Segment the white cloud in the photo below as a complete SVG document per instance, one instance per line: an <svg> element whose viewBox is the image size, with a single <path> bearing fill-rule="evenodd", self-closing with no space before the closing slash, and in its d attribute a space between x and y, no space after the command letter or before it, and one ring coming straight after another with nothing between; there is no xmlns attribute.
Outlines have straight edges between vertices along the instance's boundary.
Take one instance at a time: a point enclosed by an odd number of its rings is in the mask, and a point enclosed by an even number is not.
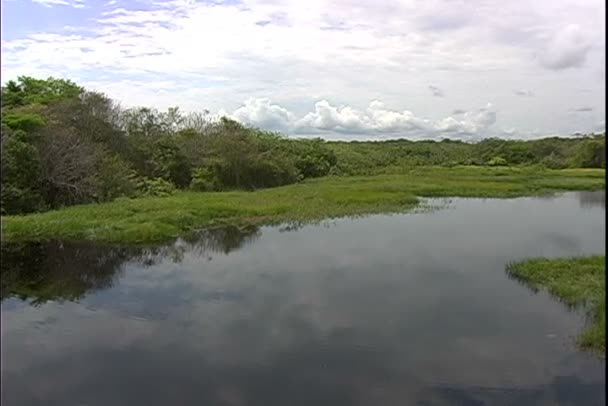
<svg viewBox="0 0 608 406"><path fill-rule="evenodd" d="M590 43L582 29L576 24L571 24L556 33L548 48L541 57L541 64L547 68L557 70L581 66L585 61L588 53L591 47Z"/></svg>
<svg viewBox="0 0 608 406"><path fill-rule="evenodd" d="M126 104L150 104L161 108L177 104L188 110L201 109L235 111L244 100L252 99L240 115L267 126L343 133L382 132L387 128L412 128L418 131L437 131L425 119L457 134L484 127L475 109L490 100L500 106L500 118L495 117L497 128L520 128L521 135L538 128L541 133L570 133L575 128L559 100L573 100L592 107L597 115L605 114L604 87L597 84L605 80L605 4L600 0L557 0L553 2L489 1L402 0L394 2L299 0L245 0L241 2L197 2L189 0L118 2L111 0L79 28L71 23L69 29L45 30L37 27L26 35L20 34L2 42L1 75L4 81L22 74L68 77L108 93ZM85 5L78 0L36 0L49 5ZM379 98L396 110L375 109L366 103ZM598 117L587 117L575 125L593 127ZM522 97L534 94L536 103L522 103ZM464 113L451 113L455 106L471 115L465 119ZM299 128L288 112L299 117ZM580 87L592 90L581 96Z"/></svg>
<svg viewBox="0 0 608 406"><path fill-rule="evenodd" d="M284 130L290 128L294 120L294 114L282 107L271 103L269 99L265 98L260 98L256 99L252 98L246 101L243 106L234 111L232 115L235 119L244 123L258 127L268 129Z"/></svg>
<svg viewBox="0 0 608 406"><path fill-rule="evenodd" d="M459 0L428 0L421 3L416 4L416 12L420 13L419 21L419 25L422 29L434 31L452 30L462 28L468 24L475 15L475 10L471 2Z"/></svg>
<svg viewBox="0 0 608 406"><path fill-rule="evenodd" d="M367 135L373 138L382 135L421 138L442 138L446 137L469 138L480 138L496 122L496 113L490 104L483 108L459 113L457 118L450 116L437 120L421 117L408 110L400 111L388 109L381 101L373 100L365 110L359 110L349 106L336 106L325 100L314 103L314 110L305 114L300 118L285 108L271 103L269 99L250 99L232 113L227 115L241 122L258 127L282 131L293 134L309 134L332 133L351 135Z"/></svg>
<svg viewBox="0 0 608 406"><path fill-rule="evenodd" d="M59 5L60 6L69 6L77 8L83 8L85 7L84 0L30 0L33 2L47 7L51 7Z"/></svg>
<svg viewBox="0 0 608 406"><path fill-rule="evenodd" d="M315 111L308 113L296 123L296 128L297 132L316 131L314 130L341 132L359 133L371 128L370 118L363 113L348 106L339 107L333 106L325 100L315 103Z"/></svg>
<svg viewBox="0 0 608 406"><path fill-rule="evenodd" d="M496 122L496 112L492 110L492 106L489 102L487 106L476 111L466 112L457 118L452 117L448 117L437 122L434 129L443 132L476 135L485 135L482 133Z"/></svg>

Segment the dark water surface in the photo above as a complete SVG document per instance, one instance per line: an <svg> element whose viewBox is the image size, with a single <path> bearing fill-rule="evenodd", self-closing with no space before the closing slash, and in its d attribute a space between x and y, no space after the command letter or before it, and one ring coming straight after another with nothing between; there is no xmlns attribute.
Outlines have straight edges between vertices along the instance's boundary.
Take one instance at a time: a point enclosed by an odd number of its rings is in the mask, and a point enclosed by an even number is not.
<svg viewBox="0 0 608 406"><path fill-rule="evenodd" d="M507 262L534 256L563 256L605 253L605 193L568 193L557 197L502 200L453 199L439 211L400 215L380 215L288 230L277 228L212 230L188 241L157 248L122 249L83 244L45 244L21 248L5 246L2 252L2 405L543 405L605 405L605 361L576 350L573 340L584 324L584 312L571 310L542 292L537 294L505 275Z"/></svg>

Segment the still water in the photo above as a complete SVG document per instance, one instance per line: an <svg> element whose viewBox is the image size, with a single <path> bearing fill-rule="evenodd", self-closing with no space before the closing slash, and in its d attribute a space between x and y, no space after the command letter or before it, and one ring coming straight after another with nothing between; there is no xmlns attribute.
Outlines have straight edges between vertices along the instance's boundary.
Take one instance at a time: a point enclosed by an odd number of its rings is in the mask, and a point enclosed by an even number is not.
<svg viewBox="0 0 608 406"><path fill-rule="evenodd" d="M2 405L543 405L605 405L605 361L577 350L573 343L584 324L584 311L569 309L543 292L535 293L505 274L507 262L534 256L549 257L605 253L605 192L580 192L546 198L433 200L440 209L400 215L378 215L300 227L271 227L243 230L219 229L165 246L131 249L85 244L51 244L2 248Z"/></svg>

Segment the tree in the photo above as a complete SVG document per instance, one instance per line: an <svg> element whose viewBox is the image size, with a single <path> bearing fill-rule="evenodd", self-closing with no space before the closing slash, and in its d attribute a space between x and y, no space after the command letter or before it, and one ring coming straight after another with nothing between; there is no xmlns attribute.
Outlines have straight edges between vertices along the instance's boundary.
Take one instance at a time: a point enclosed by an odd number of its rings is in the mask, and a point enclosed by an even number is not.
<svg viewBox="0 0 608 406"><path fill-rule="evenodd" d="M41 136L37 146L40 154L41 168L41 174L40 179L45 200L51 207L55 208L72 204L91 202L97 200L96 177L98 162L102 157L101 148L90 141L78 136L72 129L58 126L48 126L41 132Z"/></svg>
<svg viewBox="0 0 608 406"><path fill-rule="evenodd" d="M600 138L596 139L586 139L579 147L574 159L574 166L586 168L605 168L606 151L605 142L605 138Z"/></svg>
<svg viewBox="0 0 608 406"><path fill-rule="evenodd" d="M251 160L252 146L248 138L246 129L240 123L222 116L221 122L223 133L215 139L214 151L220 156L223 162L222 168L223 181L229 185L238 188L242 187L242 177L247 163Z"/></svg>
<svg viewBox="0 0 608 406"><path fill-rule="evenodd" d="M69 99L78 97L85 89L68 80L50 77L47 79L38 79L26 76L19 76L16 81L10 80L6 86L2 88L2 107L14 107L35 104L47 105L53 101Z"/></svg>
<svg viewBox="0 0 608 406"><path fill-rule="evenodd" d="M31 143L27 142L25 133L19 130L15 132L3 125L1 135L1 194L0 209L2 214L9 214L26 213L45 209L45 204L39 188L39 179L41 172L40 158L38 151Z"/></svg>
<svg viewBox="0 0 608 406"><path fill-rule="evenodd" d="M120 128L120 119L122 112L119 105L100 92L83 91L78 98L58 101L53 103L47 107L45 112L49 119L56 125L71 128L81 137L101 145L108 150L119 155L128 160L132 158L133 149L124 133Z"/></svg>

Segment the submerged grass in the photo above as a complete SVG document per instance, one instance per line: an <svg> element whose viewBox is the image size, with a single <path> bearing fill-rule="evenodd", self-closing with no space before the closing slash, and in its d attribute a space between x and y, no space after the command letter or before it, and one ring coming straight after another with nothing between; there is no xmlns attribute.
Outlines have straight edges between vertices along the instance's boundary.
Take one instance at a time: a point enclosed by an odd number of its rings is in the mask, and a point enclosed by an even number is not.
<svg viewBox="0 0 608 406"><path fill-rule="evenodd" d="M250 192L237 191L208 193L180 192L170 197L156 198L121 199L108 203L74 206L44 213L21 216L10 216L2 218L3 241L86 240L120 243L141 243L165 240L200 228L223 224L245 225L254 224L274 224L284 222L309 222L323 219L375 213L404 211L415 207L419 201L417 197L511 197L542 194L564 190L591 190L605 188L605 170L592 169L556 170L545 170L537 168L417 167L400 174L352 177L331 177L315 179L293 185Z"/></svg>
<svg viewBox="0 0 608 406"><path fill-rule="evenodd" d="M606 267L605 256L590 256L558 259L537 258L511 264L507 267L507 272L517 279L522 281L535 290L545 288L551 293L569 306L586 305L591 309L591 323L581 335L577 341L582 348L589 349L605 358L606 350Z"/></svg>

